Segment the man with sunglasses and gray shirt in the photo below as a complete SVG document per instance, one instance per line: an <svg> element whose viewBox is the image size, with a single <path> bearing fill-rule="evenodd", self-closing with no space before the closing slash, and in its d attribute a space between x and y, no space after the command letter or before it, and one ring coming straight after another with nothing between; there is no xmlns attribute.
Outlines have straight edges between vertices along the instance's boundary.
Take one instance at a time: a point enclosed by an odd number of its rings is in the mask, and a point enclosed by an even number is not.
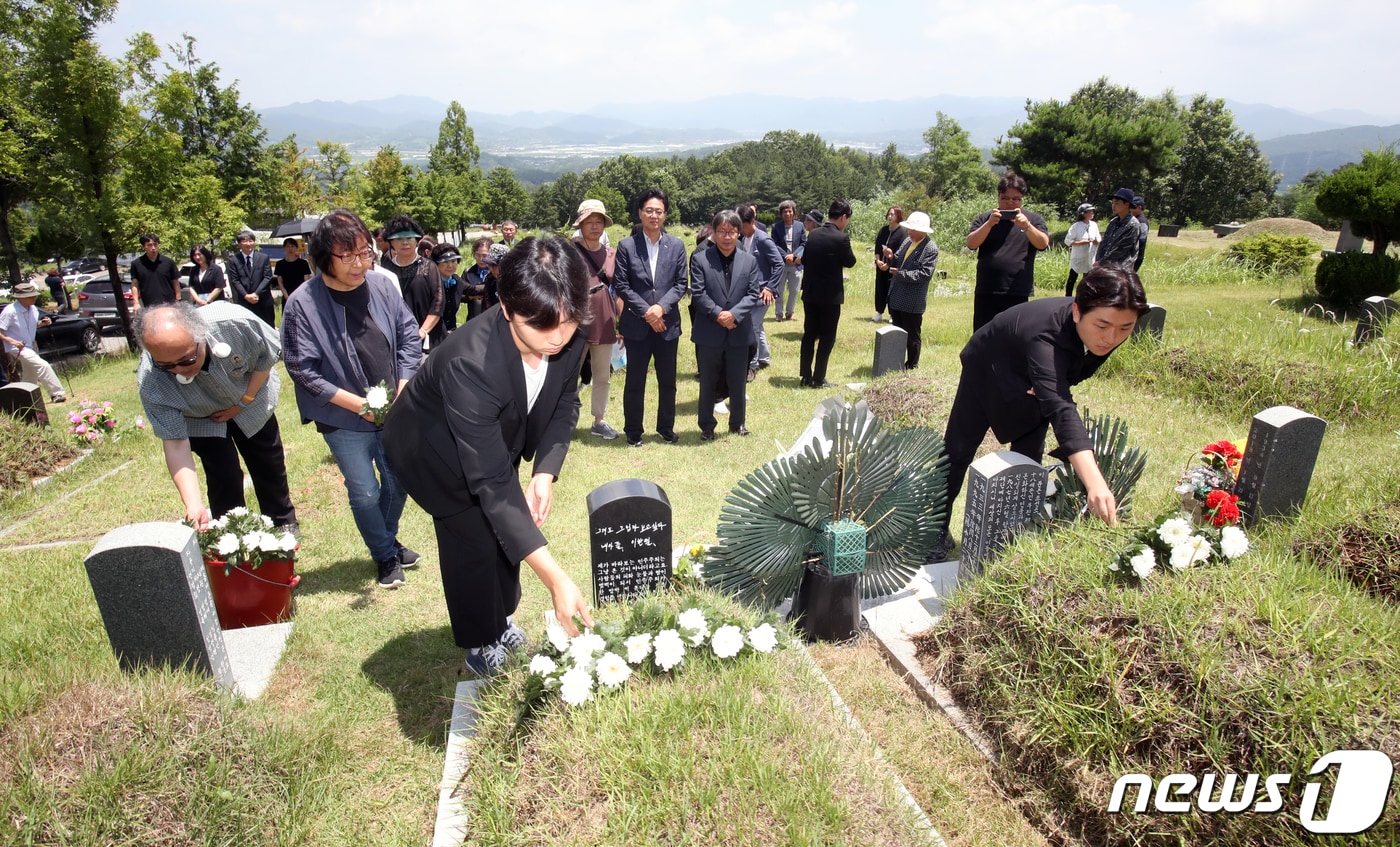
<svg viewBox="0 0 1400 847"><path fill-rule="evenodd" d="M252 311L218 300L199 309L186 302L162 304L142 309L135 318L134 331L145 351L137 367L137 387L153 433L161 439L167 467L184 505L184 517L199 530L234 508L245 506L240 455L251 477L260 509L280 532L299 532L296 512L290 500L283 448L275 411L280 383L273 368L282 353L278 333ZM200 489L193 458L199 456L208 483L208 506Z"/></svg>

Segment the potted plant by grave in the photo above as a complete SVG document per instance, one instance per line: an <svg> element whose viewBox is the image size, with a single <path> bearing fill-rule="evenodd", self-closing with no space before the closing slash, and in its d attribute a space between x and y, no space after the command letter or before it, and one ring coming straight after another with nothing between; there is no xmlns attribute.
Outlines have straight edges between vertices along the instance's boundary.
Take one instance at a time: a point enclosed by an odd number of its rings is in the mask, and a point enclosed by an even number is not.
<svg viewBox="0 0 1400 847"><path fill-rule="evenodd" d="M810 443L797 454L778 457L750 473L731 491L721 512L717 543L709 548L703 571L706 583L751 604L770 609L792 596L798 626L809 638L844 640L858 633L860 599L878 597L901 590L924 563L944 525L941 507L946 491L947 466L940 434L922 427L890 432L863 404L829 413L823 421L824 444Z"/></svg>
<svg viewBox="0 0 1400 847"><path fill-rule="evenodd" d="M1095 461L1117 504L1119 518L1127 517L1131 510L1132 494L1146 467L1146 454L1139 446L1129 446L1129 428L1124 421L1111 415L1090 416L1087 409L1081 415L1091 440ZM1088 513L1088 496L1086 488L1068 463L1061 463L1052 471L1053 490L1047 499L1045 513L1050 522L1070 522L1084 518Z"/></svg>
<svg viewBox="0 0 1400 847"><path fill-rule="evenodd" d="M290 617L292 606L292 590L301 579L293 573L299 543L292 533L274 534L272 519L239 506L211 522L208 528L196 532L221 628L230 629L287 621Z"/></svg>

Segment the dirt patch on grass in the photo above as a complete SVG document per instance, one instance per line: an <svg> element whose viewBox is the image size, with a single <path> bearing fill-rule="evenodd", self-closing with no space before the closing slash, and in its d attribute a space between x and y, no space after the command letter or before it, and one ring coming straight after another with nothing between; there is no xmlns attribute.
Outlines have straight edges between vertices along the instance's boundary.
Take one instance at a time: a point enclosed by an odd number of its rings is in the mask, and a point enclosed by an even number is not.
<svg viewBox="0 0 1400 847"><path fill-rule="evenodd" d="M61 430L19 422L8 415L0 415L0 491L13 491L27 484L30 480L49 476L58 468L76 459L82 453L79 448L67 441ZM59 415L60 426L66 430L66 419Z"/></svg>
<svg viewBox="0 0 1400 847"><path fill-rule="evenodd" d="M1321 567L1336 570L1364 592L1391 603L1400 603L1400 500L1381 506L1360 516L1355 520L1319 529L1309 537L1294 541L1292 548L1294 552L1306 557Z"/></svg>

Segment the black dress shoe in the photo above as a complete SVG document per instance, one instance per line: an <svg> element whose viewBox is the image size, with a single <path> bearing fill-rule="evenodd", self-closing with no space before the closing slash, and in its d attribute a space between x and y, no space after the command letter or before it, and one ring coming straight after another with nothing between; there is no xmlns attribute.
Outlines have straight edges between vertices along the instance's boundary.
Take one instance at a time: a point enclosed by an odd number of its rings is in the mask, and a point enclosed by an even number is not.
<svg viewBox="0 0 1400 847"><path fill-rule="evenodd" d="M750 383L754 381L756 377L756 373L755 369L751 368L747 370L746 382Z"/></svg>
<svg viewBox="0 0 1400 847"><path fill-rule="evenodd" d="M810 377L804 376L800 378L800 386L806 388L811 387L812 382Z"/></svg>
<svg viewBox="0 0 1400 847"><path fill-rule="evenodd" d="M813 379L808 382L808 387L816 389L828 389L837 388L838 386L828 381L824 380L818 381Z"/></svg>
<svg viewBox="0 0 1400 847"><path fill-rule="evenodd" d="M701 441L713 441L715 438L715 429L703 429L701 432Z"/></svg>
<svg viewBox="0 0 1400 847"><path fill-rule="evenodd" d="M680 440L678 435L674 431L667 433L661 433L661 439L667 443L674 444L679 443Z"/></svg>
<svg viewBox="0 0 1400 847"><path fill-rule="evenodd" d="M627 443L629 447L641 447L643 443L640 437L634 438L630 434L627 438Z"/></svg>
<svg viewBox="0 0 1400 847"><path fill-rule="evenodd" d="M736 427L732 426L730 428L730 432L742 436L747 436L751 434L749 430L742 424Z"/></svg>

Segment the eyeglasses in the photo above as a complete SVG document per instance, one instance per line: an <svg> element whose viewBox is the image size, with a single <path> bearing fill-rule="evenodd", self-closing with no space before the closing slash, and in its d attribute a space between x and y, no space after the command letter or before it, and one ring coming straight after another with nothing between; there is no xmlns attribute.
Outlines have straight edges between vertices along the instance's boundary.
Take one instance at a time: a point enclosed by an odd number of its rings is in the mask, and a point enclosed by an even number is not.
<svg viewBox="0 0 1400 847"><path fill-rule="evenodd" d="M373 250L367 247L357 252L349 252L341 254L332 254L335 258L348 265L354 265L357 261L369 263L373 261Z"/></svg>
<svg viewBox="0 0 1400 847"><path fill-rule="evenodd" d="M197 344L195 351L191 354L174 362L167 363L152 361L153 365L158 369L168 372L193 365L199 360L200 350L200 345Z"/></svg>
<svg viewBox="0 0 1400 847"><path fill-rule="evenodd" d="M648 207L644 207L640 209L641 214L649 216L664 216L666 212L665 208Z"/></svg>

